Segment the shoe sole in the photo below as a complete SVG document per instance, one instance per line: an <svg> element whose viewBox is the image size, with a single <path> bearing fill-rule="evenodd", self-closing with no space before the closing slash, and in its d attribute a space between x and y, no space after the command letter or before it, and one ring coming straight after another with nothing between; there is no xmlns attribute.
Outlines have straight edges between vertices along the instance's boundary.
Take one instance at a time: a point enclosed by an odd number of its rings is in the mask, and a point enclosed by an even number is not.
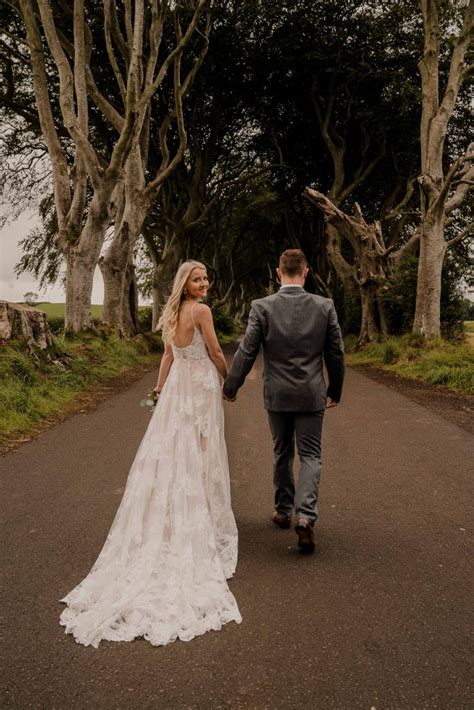
<svg viewBox="0 0 474 710"><path fill-rule="evenodd" d="M315 544L311 537L312 531L308 530L305 526L295 526L295 530L298 536L298 547L302 553L310 553L314 552L315 548Z"/></svg>

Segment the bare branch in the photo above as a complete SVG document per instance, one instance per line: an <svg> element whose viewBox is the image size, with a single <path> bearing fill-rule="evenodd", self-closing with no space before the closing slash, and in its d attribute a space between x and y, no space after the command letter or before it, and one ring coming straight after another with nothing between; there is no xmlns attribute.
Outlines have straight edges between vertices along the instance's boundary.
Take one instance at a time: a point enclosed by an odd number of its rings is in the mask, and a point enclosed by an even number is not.
<svg viewBox="0 0 474 710"><path fill-rule="evenodd" d="M163 34L163 29L167 8L167 2L162 2L159 12L157 6L158 0L152 0L151 15L151 20L149 32L149 43L150 47L148 60L145 75L145 86L148 87L152 84L155 69Z"/></svg>
<svg viewBox="0 0 474 710"><path fill-rule="evenodd" d="M129 46L122 33L120 27L117 15L116 4L115 0L112 3L110 10L111 30L113 39L125 62L127 74L128 73L130 61L130 51Z"/></svg>
<svg viewBox="0 0 474 710"><path fill-rule="evenodd" d="M43 26L49 47L51 51L58 69L60 82L60 105L66 127L78 147L81 151L86 162L91 179L97 185L100 181L102 171L95 151L81 128L74 109L74 96L73 92L74 78L70 65L58 36L50 5L47 0L37 0L40 11ZM76 71L81 71L77 66Z"/></svg>
<svg viewBox="0 0 474 710"><path fill-rule="evenodd" d="M452 53L448 79L444 94L440 108L440 112L445 118L446 124L452 114L460 87L466 75L466 67L464 67L464 60L468 50L472 41L472 32L474 20L474 0L470 0L466 9L462 29Z"/></svg>
<svg viewBox="0 0 474 710"><path fill-rule="evenodd" d="M381 218L385 221L390 221L398 217L407 204L409 203L413 195L414 191L414 187L416 183L416 176L410 176L407 180L406 188L405 193L403 197L398 204L393 207L386 215Z"/></svg>
<svg viewBox="0 0 474 710"><path fill-rule="evenodd" d="M127 41L128 45L131 46L133 42L134 31L132 27L132 5L131 0L124 0L125 16L124 15L125 22L125 26Z"/></svg>
<svg viewBox="0 0 474 710"><path fill-rule="evenodd" d="M87 65L85 70L86 74L87 86L90 97L105 117L116 130L119 134L123 130L124 124L124 118L103 95L98 88L89 65Z"/></svg>
<svg viewBox="0 0 474 710"><path fill-rule="evenodd" d="M428 146L431 122L437 114L439 102L439 17L437 0L421 0L421 6L424 30L424 51L423 56L418 66L421 78L422 90L421 143L422 173L426 172L428 163Z"/></svg>
<svg viewBox="0 0 474 710"><path fill-rule="evenodd" d="M459 243L468 237L474 230L474 221L472 221L467 225L453 238L447 241L447 247L451 247Z"/></svg>
<svg viewBox="0 0 474 710"><path fill-rule="evenodd" d="M74 77L79 128L87 137L88 129L88 111L85 72L86 58L84 20L84 0L76 0L74 4L74 16L73 20L74 36L74 47L75 51L74 62L75 68ZM79 228L86 202L87 190L87 177L86 164L79 150L75 155L74 176L74 190L73 197L67 220L69 228L75 230Z"/></svg>
<svg viewBox="0 0 474 710"><path fill-rule="evenodd" d="M386 150L385 141L383 141L373 159L364 165L363 158L355 174L354 180L343 189L341 191L338 196L338 202L342 202L361 184L365 181L385 155Z"/></svg>
<svg viewBox="0 0 474 710"><path fill-rule="evenodd" d="M314 75L311 91L311 98L320 131L326 145L332 158L334 174L333 181L330 191L331 198L339 203L339 198L345 179L344 161L345 147L345 143L341 136L338 135L338 141L334 140L329 131L329 126L333 110L335 96L332 90L329 96L326 110L323 115L322 106L317 96L317 81Z"/></svg>
<svg viewBox="0 0 474 710"><path fill-rule="evenodd" d="M70 207L71 196L69 184L67 160L62 148L55 126L48 90L48 80L45 67L45 60L42 47L41 37L37 23L31 4L28 0L20 0L20 8L27 35L27 40L30 51L34 85L38 115L42 132L47 145L52 167L56 187L54 194L59 227L63 224Z"/></svg>
<svg viewBox="0 0 474 710"><path fill-rule="evenodd" d="M112 40L111 27L112 23L111 10L111 5L113 5L115 10L115 4L114 0L104 0L104 32L107 54L117 82L123 102L125 103L126 95L126 86L118 65L115 55Z"/></svg>
<svg viewBox="0 0 474 710"><path fill-rule="evenodd" d="M454 210L458 208L472 189L474 178L474 144L471 144L463 158L458 159L452 167L448 174L450 177L450 183L447 187L446 192L446 196L456 174L456 170L453 170L454 166L466 165L470 164L468 168L462 171L462 177L456 183L456 189L450 198L446 201L444 206L445 214L448 215Z"/></svg>
<svg viewBox="0 0 474 710"><path fill-rule="evenodd" d="M357 230L357 226L362 224L358 218L352 218L347 215L335 205L333 201L321 193L311 188L307 187L304 192L305 196L323 212L326 221L336 227L338 232L343 233L357 254L361 244L355 236ZM355 206L356 214L357 216L357 206ZM360 218L361 217L360 208L359 209Z"/></svg>
<svg viewBox="0 0 474 710"><path fill-rule="evenodd" d="M413 250L419 242L421 237L422 232L422 228L418 227L412 234L408 240L398 249L394 255L395 260L399 261L404 254L409 252Z"/></svg>
<svg viewBox="0 0 474 710"><path fill-rule="evenodd" d="M208 5L209 0L199 0L191 20L184 34L175 48L171 51L163 62L155 79L144 91L139 102L138 108L139 110L145 106L163 81L171 64L180 53L184 50L197 26L199 19Z"/></svg>
<svg viewBox="0 0 474 710"><path fill-rule="evenodd" d="M428 108L435 100L433 96L435 78L422 75L422 134L423 151L422 172L429 172L436 178L442 178L442 154L446 136L447 127L452 115L463 79L464 60L472 41L472 31L474 16L474 0L470 0L464 16L463 26L452 52L448 78L442 101L434 114ZM427 31L439 33L437 0L423 0L422 5L428 4L429 8L429 25L425 30L425 44L431 40L426 35ZM436 70L436 91L438 93L438 53L435 62L432 58L432 71ZM428 121L426 126L424 122L423 114ZM436 93L436 102L438 102L438 94ZM426 169L431 162L431 168Z"/></svg>
<svg viewBox="0 0 474 710"><path fill-rule="evenodd" d="M182 159L187 146L187 136L184 123L183 108L183 100L190 90L197 72L201 66L207 53L209 44L208 38L211 25L211 19L208 13L204 32L200 33L204 38L204 43L197 59L182 84L180 75L181 69L181 53L176 56L174 64L174 91L175 105L173 111L163 120L159 133L160 146L162 155L162 162L158 173L153 181L148 186L146 191L148 195L155 194L160 185L166 180ZM180 140L179 146L175 155L171 162L166 137L167 132L174 118L176 118ZM182 35L178 18L176 18L176 29L177 47L182 41Z"/></svg>

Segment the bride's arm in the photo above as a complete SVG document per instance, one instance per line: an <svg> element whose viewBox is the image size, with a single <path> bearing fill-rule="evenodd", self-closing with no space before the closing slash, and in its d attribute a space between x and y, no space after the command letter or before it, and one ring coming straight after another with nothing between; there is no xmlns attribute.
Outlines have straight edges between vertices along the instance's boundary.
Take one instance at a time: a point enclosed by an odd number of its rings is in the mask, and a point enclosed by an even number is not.
<svg viewBox="0 0 474 710"><path fill-rule="evenodd" d="M166 343L164 353L162 357L159 369L158 379L156 387L155 386L154 391L159 395L168 375L170 368L174 358L172 349L170 345Z"/></svg>
<svg viewBox="0 0 474 710"><path fill-rule="evenodd" d="M211 310L207 305L199 304L195 309L195 322L200 326L203 337L210 357L216 366L221 376L225 379L228 373L226 361L222 350L218 342L214 327Z"/></svg>

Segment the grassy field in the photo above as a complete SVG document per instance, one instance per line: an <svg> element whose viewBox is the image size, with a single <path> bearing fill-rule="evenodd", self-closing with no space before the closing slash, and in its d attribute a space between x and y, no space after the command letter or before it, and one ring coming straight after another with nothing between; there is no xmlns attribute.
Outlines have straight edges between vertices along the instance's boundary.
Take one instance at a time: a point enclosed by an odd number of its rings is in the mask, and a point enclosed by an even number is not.
<svg viewBox="0 0 474 710"><path fill-rule="evenodd" d="M474 394L474 348L468 343L453 343L442 340L425 341L422 337L414 334L409 334L399 337L392 337L383 342L370 344L359 350L354 351L355 337L346 337L347 364L362 365L372 365L395 373L401 376L425 381L431 384L442 385L458 392L469 394Z"/></svg>
<svg viewBox="0 0 474 710"><path fill-rule="evenodd" d="M34 304L34 308L45 312L48 318L64 318L65 303L57 303L41 302ZM92 317L96 319L100 318L102 311L102 305L94 304L91 307Z"/></svg>
<svg viewBox="0 0 474 710"><path fill-rule="evenodd" d="M64 319L65 304L63 303L38 302L34 304L34 308L45 312L48 318L60 318ZM92 304L91 309L92 319L100 319L102 312L102 305L98 304ZM148 307L146 306L139 306L139 309ZM23 303L20 305L27 305Z"/></svg>

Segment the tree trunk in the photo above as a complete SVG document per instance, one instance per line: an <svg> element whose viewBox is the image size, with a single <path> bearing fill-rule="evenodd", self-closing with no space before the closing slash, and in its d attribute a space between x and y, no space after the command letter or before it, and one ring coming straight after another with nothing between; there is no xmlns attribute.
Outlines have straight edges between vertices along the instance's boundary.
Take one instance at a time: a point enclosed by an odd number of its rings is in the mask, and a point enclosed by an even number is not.
<svg viewBox="0 0 474 710"><path fill-rule="evenodd" d="M122 295L122 274L119 267L114 263L109 250L105 256L101 256L98 263L102 274L104 285L104 300L101 319L103 324L113 327L120 328L121 312L120 306Z"/></svg>
<svg viewBox="0 0 474 710"><path fill-rule="evenodd" d="M44 350L52 344L52 338L46 314L40 310L4 301L0 301L0 341L7 341L22 338L26 338L28 346L31 351L36 347Z"/></svg>
<svg viewBox="0 0 474 710"><path fill-rule="evenodd" d="M447 242L444 237L445 218L461 205L474 181L473 145L468 146L465 156L454 161L445 175L443 168L444 147L449 125L454 112L460 88L470 75L468 58L471 43L474 14L474 1L470 0L463 11L463 25L452 42L452 48L444 91L440 95L440 28L439 17L440 3L433 0L422 0L421 4L424 32L424 51L419 66L421 80L422 108L420 128L421 162L421 174L418 180L421 186L420 199L421 205L420 246L415 317L412 331L420 333L426 338L440 337L440 308L442 267L447 248L458 240L453 239Z"/></svg>
<svg viewBox="0 0 474 710"><path fill-rule="evenodd" d="M66 289L65 322L64 327L66 332L72 332L77 333L88 329L92 327L91 311L91 300L93 284L93 277L96 264L95 260L91 262L89 255L84 256L79 253L79 255L74 247L66 255L67 268L66 273Z"/></svg>
<svg viewBox="0 0 474 710"><path fill-rule="evenodd" d="M372 341L379 336L379 330L377 324L376 309L377 305L376 292L376 288L372 282L364 288L360 289L362 312L361 323L358 341L358 346Z"/></svg>
<svg viewBox="0 0 474 710"><path fill-rule="evenodd" d="M358 346L368 343L388 334L383 304L382 293L379 285L375 281L370 281L360 287L360 294L362 311L360 331L358 339Z"/></svg>
<svg viewBox="0 0 474 710"><path fill-rule="evenodd" d="M138 331L138 291L135 270L135 266L131 260L127 265L123 282L123 286L121 303L122 305L121 320L123 327L123 332L134 336Z"/></svg>
<svg viewBox="0 0 474 710"><path fill-rule="evenodd" d="M114 237L106 253L99 260L99 266L101 270L104 282L104 304L102 316L102 322L110 326L117 327L125 338L137 333L137 325L138 307L135 278L135 268L133 262L133 250L135 242L139 238L148 207L137 193L134 200L128 200L125 205L125 209L116 220Z"/></svg>
<svg viewBox="0 0 474 710"><path fill-rule="evenodd" d="M426 219L423 225L423 234L420 243L420 251L418 267L417 292L415 315L413 331L420 333L427 338L433 338L440 337L440 311L442 270L446 248L446 242L444 238L444 219L434 221Z"/></svg>
<svg viewBox="0 0 474 710"><path fill-rule="evenodd" d="M359 345L373 340L388 333L383 306L383 294L386 288L390 267L389 257L392 253L391 249L387 249L385 243L380 222L377 221L366 223L359 206L355 203L353 216L345 213L324 195L308 187L305 193L309 200L321 210L326 220L326 248L330 262L347 291L359 295L362 309L362 318L358 341ZM354 263L349 263L342 254L340 241L344 238L351 246L354 253Z"/></svg>
<svg viewBox="0 0 474 710"><path fill-rule="evenodd" d="M104 283L104 303L102 313L101 322L112 327L117 327L124 338L136 334L137 330L138 308L138 294L135 275L135 267L132 261L122 264L122 255L114 259L114 253L109 250L106 255L98 260Z"/></svg>
<svg viewBox="0 0 474 710"><path fill-rule="evenodd" d="M383 298L383 293L387 290L385 286L378 288L376 292L376 301L379 320L380 325L380 329L384 337L388 336L388 328L385 313L385 308Z"/></svg>
<svg viewBox="0 0 474 710"><path fill-rule="evenodd" d="M97 265L101 249L110 220L109 201L113 189L106 185L106 189L96 190L91 204L86 222L75 245L65 249L66 263L67 263L66 280L65 332L79 332L92 327L91 312L91 302L94 272Z"/></svg>

